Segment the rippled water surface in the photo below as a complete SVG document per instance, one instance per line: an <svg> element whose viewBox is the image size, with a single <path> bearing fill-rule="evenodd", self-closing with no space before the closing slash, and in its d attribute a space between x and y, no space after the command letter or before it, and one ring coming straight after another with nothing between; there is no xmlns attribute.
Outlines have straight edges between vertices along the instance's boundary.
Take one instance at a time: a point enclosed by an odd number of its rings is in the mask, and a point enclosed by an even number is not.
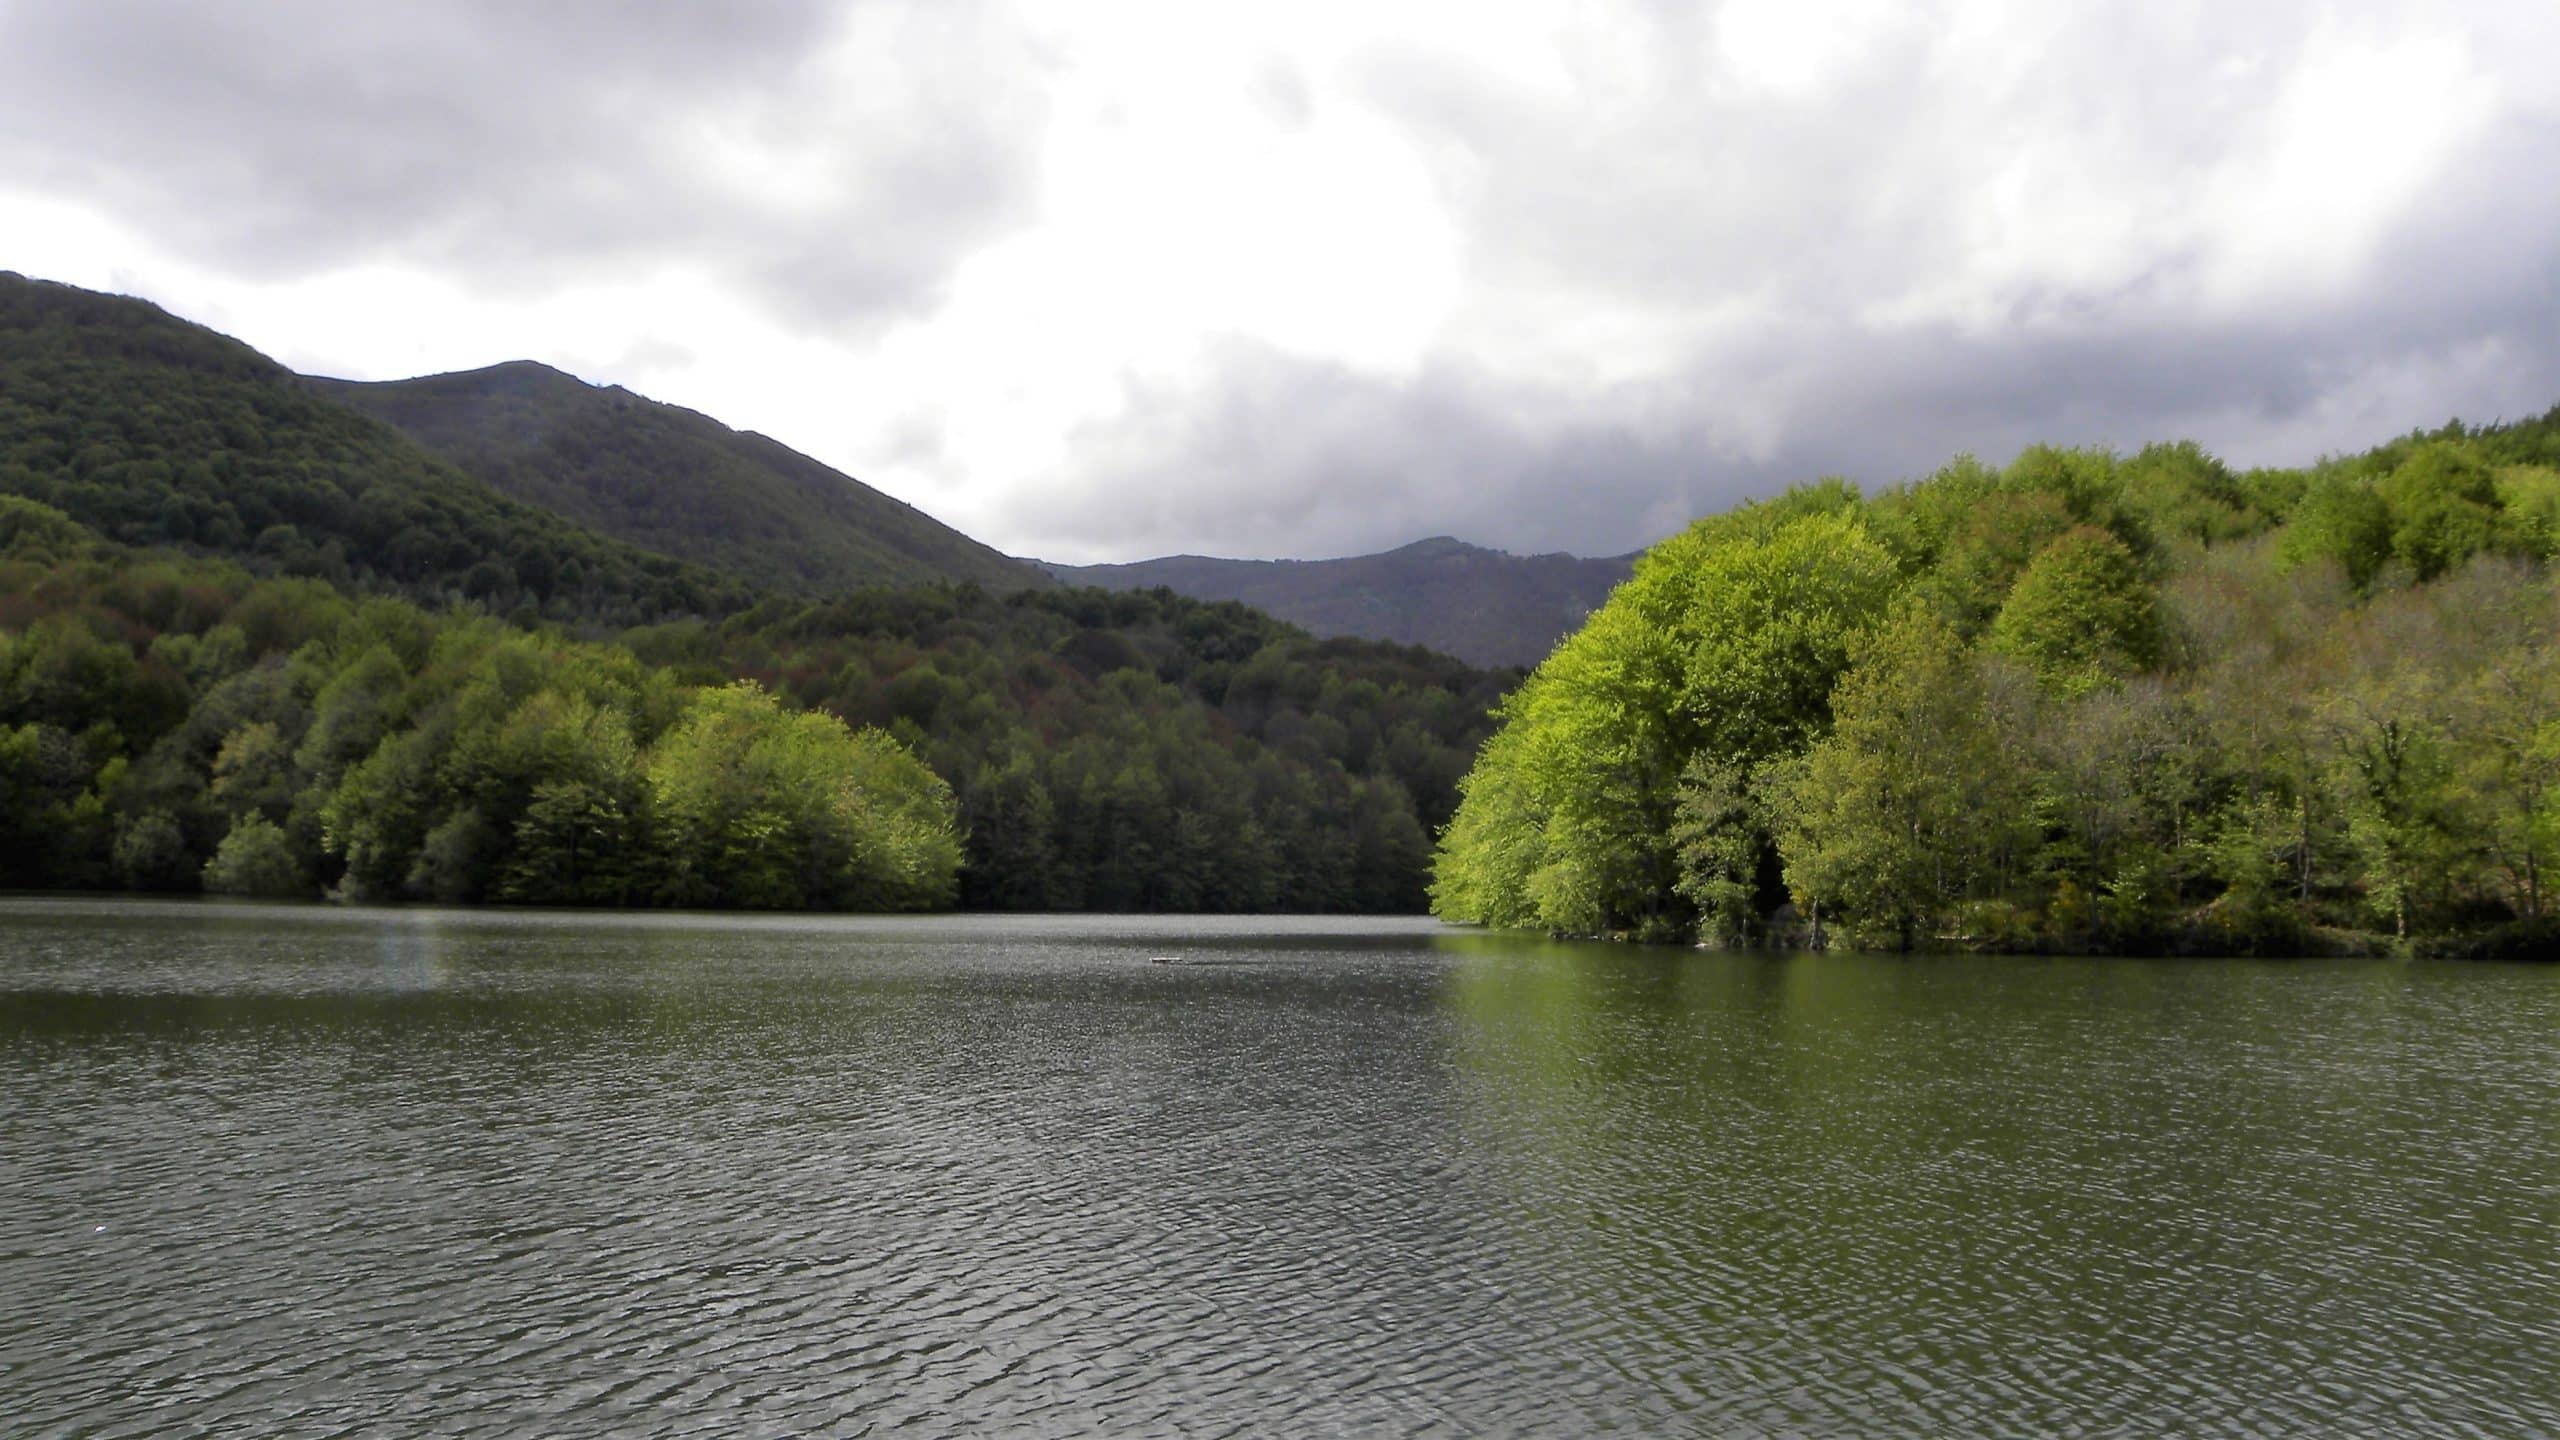
<svg viewBox="0 0 2560 1440"><path fill-rule="evenodd" d="M2560 967L1743 957L1548 944L1401 922L1063 919L763 920L382 912L0 901L0 1429L9 1434L1710 1434L2544 1434L2560 1421Z"/></svg>

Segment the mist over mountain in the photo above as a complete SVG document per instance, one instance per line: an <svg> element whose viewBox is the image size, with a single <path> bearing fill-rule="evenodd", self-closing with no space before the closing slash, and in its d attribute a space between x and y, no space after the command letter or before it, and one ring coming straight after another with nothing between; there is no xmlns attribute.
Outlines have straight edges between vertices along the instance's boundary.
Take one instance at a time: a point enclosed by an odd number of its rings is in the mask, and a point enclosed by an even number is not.
<svg viewBox="0 0 2560 1440"><path fill-rule="evenodd" d="M1185 555L1121 564L1043 566L1066 583L1123 591L1160 586L1199 599L1238 601L1318 633L1422 645L1485 666L1532 666L1540 660L1632 573L1633 555L1589 559L1560 553L1520 556L1440 536L1378 554L1319 560L1241 560Z"/></svg>

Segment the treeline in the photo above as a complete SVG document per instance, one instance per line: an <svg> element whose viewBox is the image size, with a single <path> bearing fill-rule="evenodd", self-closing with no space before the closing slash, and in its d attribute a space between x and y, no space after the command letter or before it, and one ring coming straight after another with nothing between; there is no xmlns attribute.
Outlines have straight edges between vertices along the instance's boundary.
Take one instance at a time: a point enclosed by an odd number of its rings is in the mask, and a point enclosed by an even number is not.
<svg viewBox="0 0 2560 1440"><path fill-rule="evenodd" d="M1029 592L997 598L967 586L859 593L828 604L773 601L719 623L688 621L635 630L616 645L576 641L465 608L445 612L210 560L108 544L47 506L0 496L0 885L557 904L861 908L1410 911L1423 905L1431 845L1505 678L1418 649L1311 638L1246 608L1151 593Z"/></svg>
<svg viewBox="0 0 2560 1440"><path fill-rule="evenodd" d="M430 604L468 600L502 614L613 625L738 608L756 593L747 583L599 535L555 514L507 499L434 457L387 425L340 405L242 343L171 318L154 306L0 272L0 491L35 498L117 542L231 556L261 571L403 593Z"/></svg>
<svg viewBox="0 0 2560 1440"><path fill-rule="evenodd" d="M633 632L627 640L641 656L697 676L748 675L791 699L896 735L956 787L967 849L960 901L969 908L1182 911L1414 912L1425 905L1432 836L1456 808L1456 784L1488 732L1490 707L1517 672L1485 672L1427 650L1368 641L1319 640L1238 604L1194 602L1166 591L1049 590L995 596L971 586L862 591L829 603L774 601L720 623L688 622Z"/></svg>
<svg viewBox="0 0 2560 1440"><path fill-rule="evenodd" d="M233 564L115 547L46 506L0 496L0 884L12 888L103 888L478 902L912 909L950 903L961 857L950 789L889 735L783 702L754 684L698 684L616 646L579 643L467 611L435 615L396 598L354 598L313 579L259 578Z"/></svg>
<svg viewBox="0 0 2560 1440"><path fill-rule="evenodd" d="M933 881L964 905L1022 909L1413 911L1425 904L1431 846L1508 676L1398 645L1323 641L1236 605L1046 589L1040 577L876 494L773 512L755 497L807 500L842 478L755 437L526 365L394 386L336 387L297 378L245 346L135 301L0 274L0 487L15 548L0 596L0 724L10 735L0 882L24 886L137 885L522 902L849 905L930 903L927 891L829 876L856 818L801 812L843 789L823 776L858 770L861 795L896 791L890 773L913 754L955 791L960 868ZM736 570L715 575L509 499L336 398L361 394L478 464L517 454L554 482L598 486L643 536L704 511L657 491L709 485L737 517L879 546L877 572L1021 575L1035 591L1001 598L965 584L781 599L749 546L717 550ZM699 807L719 844L686 849ZM500 404L439 408L491 385ZM763 810L736 798L761 786L776 793ZM719 793L687 799L694 769Z"/></svg>
<svg viewBox="0 0 2560 1440"><path fill-rule="evenodd" d="M2560 411L2520 425L2430 432L2306 468L2234 472L2193 445L2152 446L2135 455L2036 448L1996 471L1967 459L1873 498L1831 481L1701 522L1651 551L1611 601L1510 696L1435 858L1434 909L1457 921L1651 938L2080 950L2302 951L2396 943L2435 949L2535 949L2554 938L2545 895L2560 848L2560 589L2549 565L2560 540Z"/></svg>

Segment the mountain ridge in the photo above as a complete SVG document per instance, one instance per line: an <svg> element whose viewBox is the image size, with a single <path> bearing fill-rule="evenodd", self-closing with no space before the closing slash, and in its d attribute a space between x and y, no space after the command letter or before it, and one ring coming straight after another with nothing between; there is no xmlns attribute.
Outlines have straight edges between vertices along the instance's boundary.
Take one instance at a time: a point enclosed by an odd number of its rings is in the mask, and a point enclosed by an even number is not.
<svg viewBox="0 0 2560 1440"><path fill-rule="evenodd" d="M397 590L430 602L468 598L496 608L617 621L723 611L747 602L748 583L625 541L489 487L371 416L337 403L291 370L236 339L148 302L0 271L0 489L53 506L112 541L235 556L273 572Z"/></svg>
<svg viewBox="0 0 2560 1440"><path fill-rule="evenodd" d="M1373 554L1317 559L1244 560L1185 554L1124 563L1083 565L1035 561L1060 581L1115 591L1163 587L1197 599L1238 601L1318 633L1423 645L1482 666L1533 666L1631 574L1635 556L1580 557L1557 551L1524 556L1437 534Z"/></svg>
<svg viewBox="0 0 2560 1440"><path fill-rule="evenodd" d="M809 593L950 579L1010 590L1053 583L1045 573L773 438L616 385L597 385L538 361L516 361L385 382L305 377L317 391L384 422L495 490L651 550Z"/></svg>

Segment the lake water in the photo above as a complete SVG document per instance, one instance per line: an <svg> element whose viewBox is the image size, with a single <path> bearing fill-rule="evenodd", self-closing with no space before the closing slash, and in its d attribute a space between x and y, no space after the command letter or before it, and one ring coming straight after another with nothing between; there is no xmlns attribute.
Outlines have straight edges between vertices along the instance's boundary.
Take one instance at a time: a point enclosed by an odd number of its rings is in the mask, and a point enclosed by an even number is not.
<svg viewBox="0 0 2560 1440"><path fill-rule="evenodd" d="M1187 1434L2552 1434L2560 1422L2560 967L1730 956L1537 942L1406 921L985 918L801 920L336 910L31 900L0 902L0 1424L9 1435Z"/></svg>

